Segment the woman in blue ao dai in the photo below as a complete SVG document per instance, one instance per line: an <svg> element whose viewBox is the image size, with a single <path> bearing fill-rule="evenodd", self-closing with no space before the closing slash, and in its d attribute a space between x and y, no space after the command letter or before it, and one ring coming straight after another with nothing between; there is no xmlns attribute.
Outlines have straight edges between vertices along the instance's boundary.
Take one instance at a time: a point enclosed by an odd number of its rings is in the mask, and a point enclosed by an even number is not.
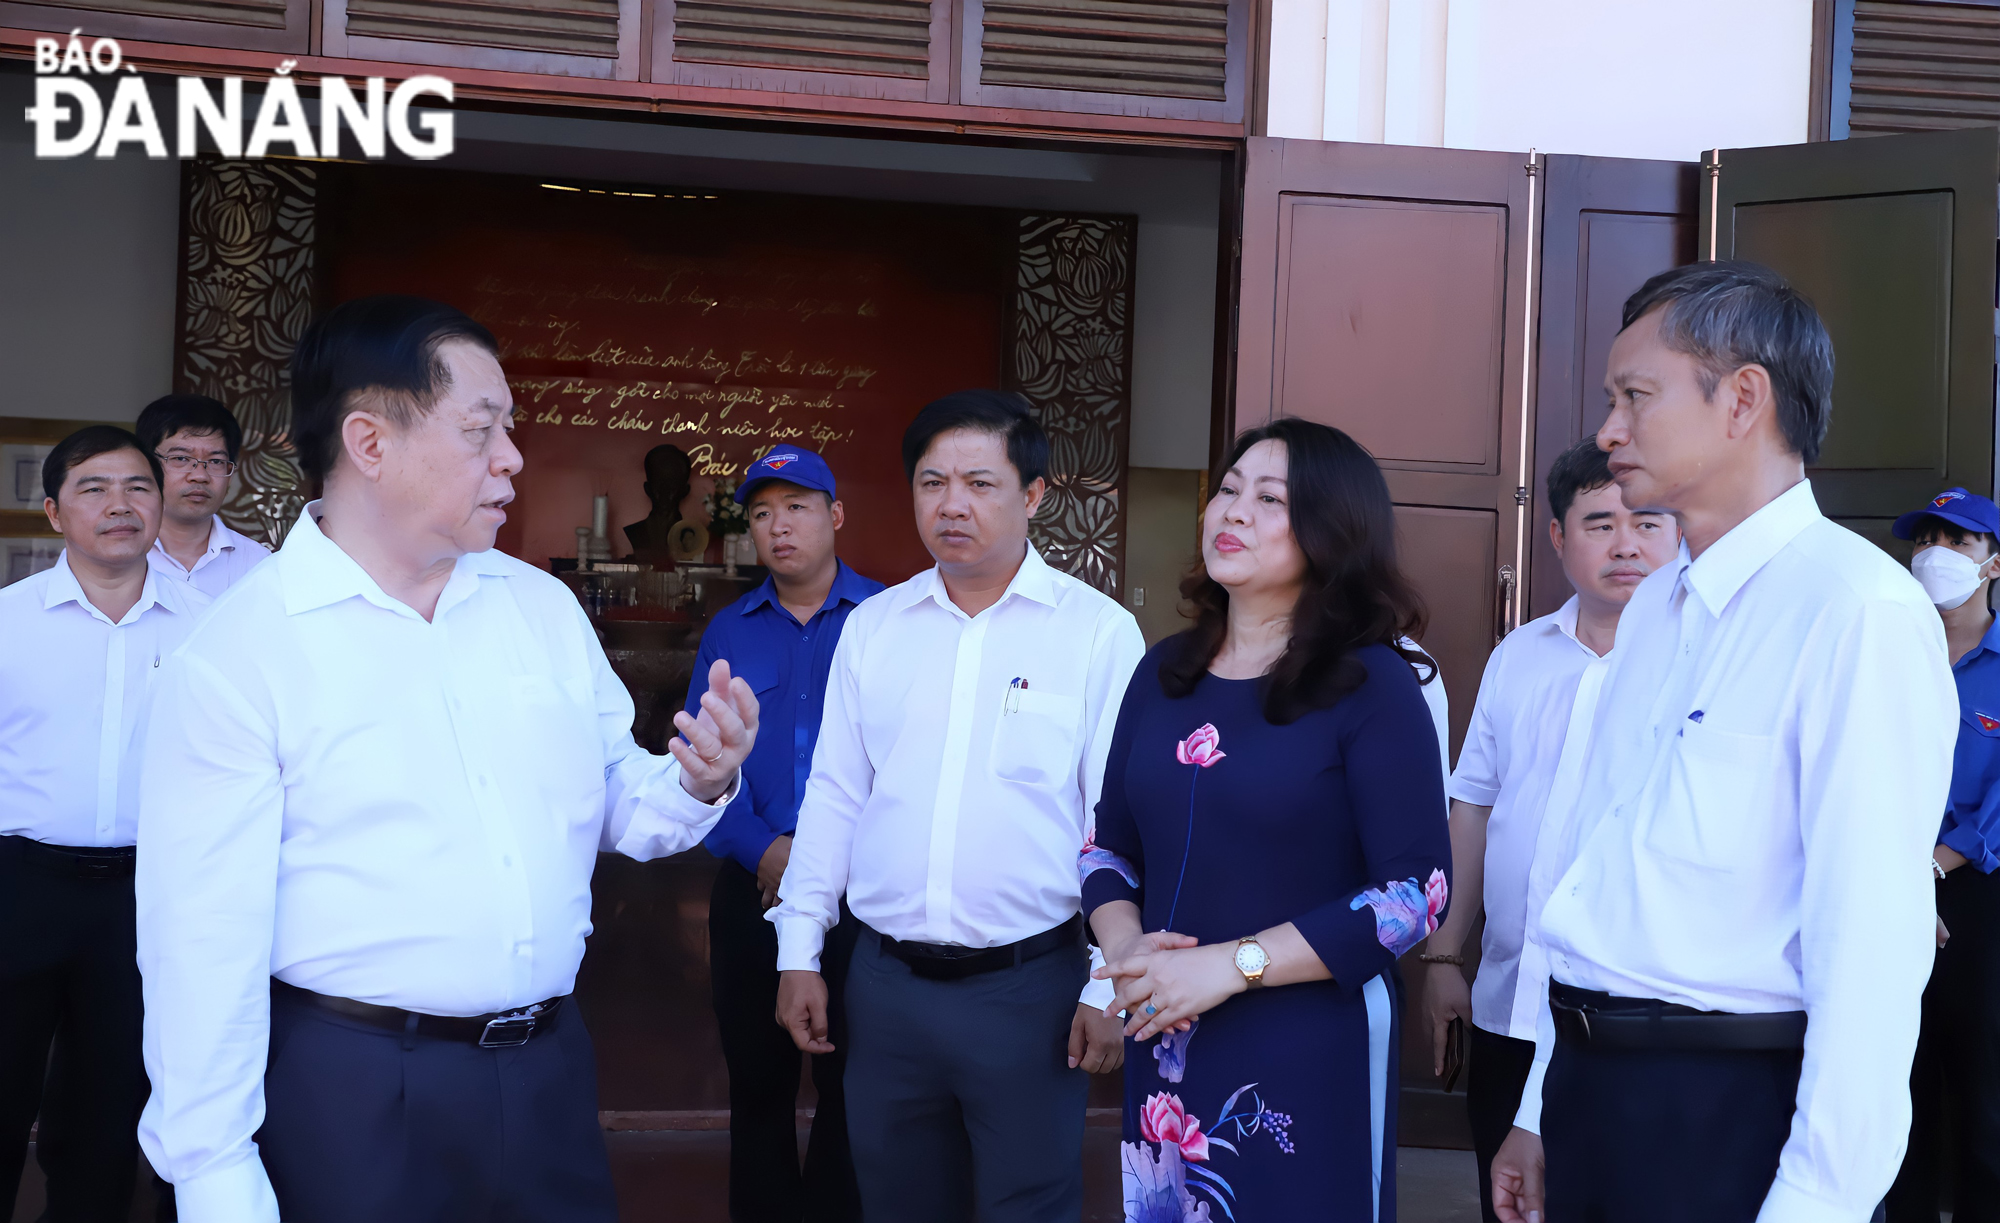
<svg viewBox="0 0 2000 1223"><path fill-rule="evenodd" d="M1196 627L1155 647L1137 669L1120 711L1092 836L1082 850L1083 904L1129 1020L1122 1167L1128 1223L1387 1223L1394 1219L1397 1037L1401 996L1394 961L1435 928L1447 902L1450 855L1437 736L1420 687L1436 668L1403 640L1421 632L1422 607L1395 563L1393 511L1380 469L1347 435L1322 425L1284 418L1239 437L1203 518L1202 565L1182 588L1198 611Z"/></svg>

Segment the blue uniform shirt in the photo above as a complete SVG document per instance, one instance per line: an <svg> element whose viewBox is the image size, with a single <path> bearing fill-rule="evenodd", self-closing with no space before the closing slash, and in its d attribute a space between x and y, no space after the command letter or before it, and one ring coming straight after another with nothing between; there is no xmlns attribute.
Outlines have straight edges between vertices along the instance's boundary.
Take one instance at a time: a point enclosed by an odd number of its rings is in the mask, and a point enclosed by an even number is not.
<svg viewBox="0 0 2000 1223"><path fill-rule="evenodd" d="M765 851L777 837L793 832L811 767L832 659L845 621L855 606L885 587L837 561L838 571L824 606L803 626L783 607L771 579L716 614L703 635L687 705L690 714L698 713L709 667L720 657L753 689L760 706L760 724L754 748L744 764L741 789L703 843L712 854L733 859L754 874Z"/></svg>
<svg viewBox="0 0 2000 1223"><path fill-rule="evenodd" d="M1988 875L2000 867L2000 619L1979 643L1953 666L1960 701L1961 716L1954 758L1950 796L1938 842L1962 854L1971 866Z"/></svg>

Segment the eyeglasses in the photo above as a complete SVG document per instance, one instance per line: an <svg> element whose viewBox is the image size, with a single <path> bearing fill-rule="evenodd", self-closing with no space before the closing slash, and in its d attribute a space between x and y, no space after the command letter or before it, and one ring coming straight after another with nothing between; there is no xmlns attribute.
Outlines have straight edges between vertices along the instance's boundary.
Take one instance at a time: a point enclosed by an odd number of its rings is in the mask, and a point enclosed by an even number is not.
<svg viewBox="0 0 2000 1223"><path fill-rule="evenodd" d="M234 461L220 458L205 459L190 455L177 453L166 455L157 455L163 463L179 472L189 473L199 468L219 476L228 477L236 471L237 465Z"/></svg>

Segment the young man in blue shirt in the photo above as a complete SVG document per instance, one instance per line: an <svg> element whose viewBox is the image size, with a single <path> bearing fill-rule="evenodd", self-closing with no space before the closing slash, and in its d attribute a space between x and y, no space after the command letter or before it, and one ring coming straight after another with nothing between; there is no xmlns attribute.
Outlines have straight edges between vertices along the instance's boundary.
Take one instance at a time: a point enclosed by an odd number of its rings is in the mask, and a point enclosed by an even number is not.
<svg viewBox="0 0 2000 1223"><path fill-rule="evenodd" d="M1989 600L1990 583L2000 572L2000 510L1987 498L1953 487L1895 522L1891 533L1916 545L1911 567L1942 616L1961 709L1948 804L1933 855L1939 923L1937 960L1923 998L1922 1024L1912 1074L1913 1126L1904 1162L1885 1205L1889 1223L1937 1223L1943 1118L1948 1108L1955 1132L1955 1219L1975 1223L2000 1217L2000 876L2000 638Z"/></svg>
<svg viewBox="0 0 2000 1223"><path fill-rule="evenodd" d="M713 1000L730 1077L731 1128L730 1214L739 1223L786 1223L859 1220L860 1208L849 1151L842 1086L845 1045L840 985L832 987L834 1051L812 1056L818 1104L802 1175L797 1154L794 1116L801 1059L788 1033L775 1022L778 985L776 932L763 913L777 901L817 740L829 670L844 623L855 606L885 587L837 560L834 543L845 518L831 469L817 453L780 444L748 468L734 496L746 509L759 560L770 575L762 585L717 614L704 632L695 675L722 658L755 690L763 709L758 745L744 764L742 789L703 844L722 861L713 890L709 917ZM842 920L828 936L827 971L842 979L858 928L843 906ZM690 691L690 711L696 711L701 692Z"/></svg>

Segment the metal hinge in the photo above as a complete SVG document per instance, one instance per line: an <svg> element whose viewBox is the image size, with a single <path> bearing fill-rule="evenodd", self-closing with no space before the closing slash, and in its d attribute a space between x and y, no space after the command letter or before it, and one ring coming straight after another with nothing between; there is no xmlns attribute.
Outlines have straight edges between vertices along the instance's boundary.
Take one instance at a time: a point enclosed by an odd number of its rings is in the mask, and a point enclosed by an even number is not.
<svg viewBox="0 0 2000 1223"><path fill-rule="evenodd" d="M1529 503L1529 490L1524 486L1517 486L1515 494L1515 503L1517 507L1526 507Z"/></svg>

